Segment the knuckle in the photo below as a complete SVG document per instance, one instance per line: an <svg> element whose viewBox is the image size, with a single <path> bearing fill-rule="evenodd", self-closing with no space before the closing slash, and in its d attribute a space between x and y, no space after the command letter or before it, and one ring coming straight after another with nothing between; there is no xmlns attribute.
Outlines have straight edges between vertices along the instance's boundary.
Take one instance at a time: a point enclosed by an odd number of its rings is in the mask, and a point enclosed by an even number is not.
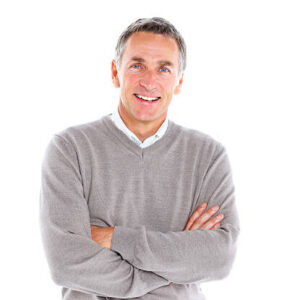
<svg viewBox="0 0 295 300"><path fill-rule="evenodd" d="M215 229L219 228L220 227L220 223L218 223L215 225Z"/></svg>
<svg viewBox="0 0 295 300"><path fill-rule="evenodd" d="M218 214L220 215L216 216L216 220L219 221L223 219L224 218L223 214Z"/></svg>
<svg viewBox="0 0 295 300"><path fill-rule="evenodd" d="M221 217L217 216L216 217L215 216L213 220L216 224L220 219L220 218Z"/></svg>
<svg viewBox="0 0 295 300"><path fill-rule="evenodd" d="M197 210L192 216L194 220L195 219L199 217L199 214Z"/></svg>
<svg viewBox="0 0 295 300"><path fill-rule="evenodd" d="M213 206L210 210L210 213L214 213L217 212L218 208L219 209L218 205Z"/></svg>
<svg viewBox="0 0 295 300"><path fill-rule="evenodd" d="M200 218L200 223L204 223L208 218L209 217L205 214L206 215L202 215Z"/></svg>
<svg viewBox="0 0 295 300"><path fill-rule="evenodd" d="M191 228L192 230L197 229L201 226L200 225L199 223L194 223Z"/></svg>

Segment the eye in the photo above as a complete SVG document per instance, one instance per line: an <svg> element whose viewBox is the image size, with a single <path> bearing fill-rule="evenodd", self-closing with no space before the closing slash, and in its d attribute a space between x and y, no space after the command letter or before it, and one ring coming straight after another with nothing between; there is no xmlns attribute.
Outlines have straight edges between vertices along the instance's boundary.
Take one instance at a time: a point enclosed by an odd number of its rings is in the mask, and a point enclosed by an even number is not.
<svg viewBox="0 0 295 300"><path fill-rule="evenodd" d="M132 67L132 68L137 69L141 68L140 67L140 65L138 64L134 64Z"/></svg>
<svg viewBox="0 0 295 300"><path fill-rule="evenodd" d="M169 71L167 68L163 67L162 66L160 70L164 70L164 73L168 73Z"/></svg>

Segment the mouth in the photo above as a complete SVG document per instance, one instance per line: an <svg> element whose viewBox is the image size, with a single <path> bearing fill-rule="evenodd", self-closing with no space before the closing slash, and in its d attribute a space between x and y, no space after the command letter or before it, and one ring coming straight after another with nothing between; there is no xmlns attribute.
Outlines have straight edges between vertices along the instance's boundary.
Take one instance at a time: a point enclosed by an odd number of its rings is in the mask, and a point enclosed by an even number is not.
<svg viewBox="0 0 295 300"><path fill-rule="evenodd" d="M149 97L143 96L139 94L134 94L134 95L139 101L149 103L153 103L158 101L161 97Z"/></svg>

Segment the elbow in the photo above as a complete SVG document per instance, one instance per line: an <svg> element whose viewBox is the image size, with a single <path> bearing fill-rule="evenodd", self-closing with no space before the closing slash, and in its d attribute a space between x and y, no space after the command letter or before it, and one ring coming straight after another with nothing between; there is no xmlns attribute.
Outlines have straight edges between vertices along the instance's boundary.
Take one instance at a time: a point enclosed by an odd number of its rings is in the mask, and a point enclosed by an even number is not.
<svg viewBox="0 0 295 300"><path fill-rule="evenodd" d="M185 284L197 282L204 282L225 279L230 273L236 256L237 248L237 238L240 230L230 227L230 231L227 226L226 228L220 228L218 234L216 229L215 233L220 237L217 245L216 242L212 243L209 247L205 248L201 255L200 251L196 253L198 259L194 265L189 261L183 265L183 268L177 272L177 276L174 272L169 278L166 273L161 275L171 281L178 284Z"/></svg>
<svg viewBox="0 0 295 300"><path fill-rule="evenodd" d="M64 282L61 280L62 276L61 278L58 274L57 276L57 273L51 273L51 278L54 283L59 286L64 286Z"/></svg>
<svg viewBox="0 0 295 300"><path fill-rule="evenodd" d="M50 269L50 273L52 281L57 285L60 286L69 286L67 282L67 277L61 269L62 268L54 267L56 268L52 267Z"/></svg>
<svg viewBox="0 0 295 300"><path fill-rule="evenodd" d="M233 230L235 231L228 232L227 235L228 238L225 244L221 249L221 251L219 257L219 265L218 270L216 273L216 279L223 279L227 277L230 273L232 269L236 257L237 249L237 239L239 234L239 230Z"/></svg>
<svg viewBox="0 0 295 300"><path fill-rule="evenodd" d="M68 274L67 274L65 266L59 256L60 255L56 255L56 252L52 250L52 247L45 247L45 252L48 265L49 269L49 273L52 281L57 285L62 286L70 286L66 283L69 281Z"/></svg>
<svg viewBox="0 0 295 300"><path fill-rule="evenodd" d="M232 245L230 250L229 248L226 254L225 252L220 262L220 264L217 272L216 273L216 278L214 279L220 280L226 278L230 273L232 269L233 264L235 259L236 251L236 246Z"/></svg>
<svg viewBox="0 0 295 300"><path fill-rule="evenodd" d="M91 284L85 284L85 279L80 272L79 268L80 267L76 265L68 266L64 264L53 264L55 265L51 265L50 270L51 279L56 285L68 288L77 290L83 292L83 291L87 291L93 293L97 291L93 289L92 288ZM82 275L78 276L79 272L80 274Z"/></svg>

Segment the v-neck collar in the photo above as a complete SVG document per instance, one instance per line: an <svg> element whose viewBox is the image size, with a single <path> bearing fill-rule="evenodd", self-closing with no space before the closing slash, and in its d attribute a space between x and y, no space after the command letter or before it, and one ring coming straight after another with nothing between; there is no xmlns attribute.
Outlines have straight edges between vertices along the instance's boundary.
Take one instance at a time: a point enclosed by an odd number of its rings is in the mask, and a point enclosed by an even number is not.
<svg viewBox="0 0 295 300"><path fill-rule="evenodd" d="M169 147L171 140L173 140L173 136L177 133L177 126L174 122L167 118L168 124L166 132L163 137L149 146L145 148L141 148L127 137L126 134L121 131L114 123L111 119L111 113L102 117L102 122L112 134L116 138L126 147L132 152L142 159L147 155L151 155L165 146Z"/></svg>
<svg viewBox="0 0 295 300"><path fill-rule="evenodd" d="M168 125L168 119L167 115L166 118L159 128L156 133L151 136L147 138L142 142L139 139L126 125L123 121L119 113L119 107L117 107L111 115L111 119L114 123L122 132L126 134L128 138L138 145L139 147L144 148L148 147L163 137L166 132Z"/></svg>

